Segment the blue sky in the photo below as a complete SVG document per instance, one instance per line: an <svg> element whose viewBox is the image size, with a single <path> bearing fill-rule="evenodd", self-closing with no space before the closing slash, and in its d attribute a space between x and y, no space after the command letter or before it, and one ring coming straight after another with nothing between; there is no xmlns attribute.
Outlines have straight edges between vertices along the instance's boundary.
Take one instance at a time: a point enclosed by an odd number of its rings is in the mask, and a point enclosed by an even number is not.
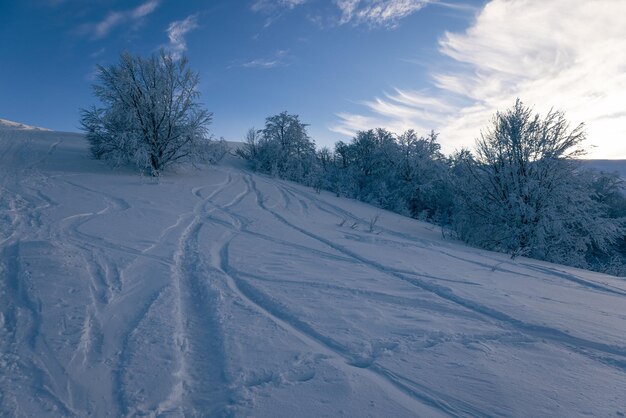
<svg viewBox="0 0 626 418"><path fill-rule="evenodd" d="M201 1L152 0L24 0L0 2L0 118L61 130L77 131L79 109L95 103L91 91L95 65L115 63L121 51L148 55L163 47L175 54L185 53L201 79L201 100L214 115L213 134L240 141L249 127L261 127L265 117L286 110L300 115L318 145L331 145L339 139L347 140L356 130L383 126L398 132L411 127L424 134L433 129L441 133L440 140L446 152L472 144L495 110L509 107L517 96L543 113L552 107L564 110L572 123L586 122L593 157L626 158L626 26L620 21L626 13L624 0L549 0L444 0L231 0Z"/></svg>

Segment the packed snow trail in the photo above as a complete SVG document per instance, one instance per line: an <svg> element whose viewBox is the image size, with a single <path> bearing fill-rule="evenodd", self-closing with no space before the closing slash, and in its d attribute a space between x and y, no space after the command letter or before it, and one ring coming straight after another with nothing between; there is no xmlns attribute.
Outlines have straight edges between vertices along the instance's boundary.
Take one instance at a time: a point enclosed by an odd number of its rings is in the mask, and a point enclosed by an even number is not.
<svg viewBox="0 0 626 418"><path fill-rule="evenodd" d="M113 170L89 158L82 135L23 129L12 125L0 135L0 416L388 416L624 416L626 410L626 282L622 279L527 259L512 261L504 255L473 249L443 238L435 227L345 199L249 172L232 156L217 166L173 171L156 182L125 169Z"/></svg>

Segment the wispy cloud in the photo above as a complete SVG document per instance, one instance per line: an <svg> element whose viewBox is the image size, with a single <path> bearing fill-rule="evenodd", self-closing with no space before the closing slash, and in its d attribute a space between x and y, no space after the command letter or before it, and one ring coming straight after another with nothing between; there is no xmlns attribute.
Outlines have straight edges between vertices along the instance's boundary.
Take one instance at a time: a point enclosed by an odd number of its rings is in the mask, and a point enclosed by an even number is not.
<svg viewBox="0 0 626 418"><path fill-rule="evenodd" d="M449 100L432 96L423 91L416 91L404 90L396 88L393 93L385 93L383 97L360 102L361 105L368 109L367 114L356 114L345 112L337 113L338 121L330 129L343 135L352 136L356 131L370 129L376 127L385 127L395 132L402 132L412 128L420 132L426 132L449 121L450 115L456 111L458 107Z"/></svg>
<svg viewBox="0 0 626 418"><path fill-rule="evenodd" d="M266 15L264 27L269 27L285 13L308 2L310 0L255 0L250 7L252 11Z"/></svg>
<svg viewBox="0 0 626 418"><path fill-rule="evenodd" d="M167 32L169 43L164 47L175 59L179 59L187 49L187 45L185 35L189 32L198 27L197 19L197 15L191 15L184 19L172 22L168 25Z"/></svg>
<svg viewBox="0 0 626 418"><path fill-rule="evenodd" d="M80 32L91 34L92 38L96 39L100 39L105 37L116 27L129 22L134 23L140 22L145 17L152 13L160 5L160 0L148 0L137 7L132 9L121 11L113 11L108 13L105 18L98 22L81 25Z"/></svg>
<svg viewBox="0 0 626 418"><path fill-rule="evenodd" d="M307 2L309 0L257 0L251 5L251 9L256 12L269 12L274 11L278 9L284 9L282 8L292 9Z"/></svg>
<svg viewBox="0 0 626 418"><path fill-rule="evenodd" d="M330 26L342 25L350 23L356 26L364 24L373 27L381 27L394 28L398 26L400 20L416 12L430 3L436 3L446 7L455 8L462 8L466 6L432 0L331 0L339 13L339 17L333 11L329 16L327 8L319 9L308 15L308 19L322 28ZM310 2L309 0L255 0L251 6L251 11L263 13L267 15L265 27L269 26L286 12Z"/></svg>
<svg viewBox="0 0 626 418"><path fill-rule="evenodd" d="M100 57L106 50L107 49L103 47L95 51L90 54L90 58L94 59Z"/></svg>
<svg viewBox="0 0 626 418"><path fill-rule="evenodd" d="M442 144L447 151L463 146L471 146L496 111L510 107L517 96L540 112L545 112L552 107L563 110L574 125L585 121L590 144L598 145L590 155L599 158L626 157L626 115L623 110L626 99L626 43L626 25L622 24L626 11L626 2L619 0L552 0L548 2L525 0L492 0L477 15L472 25L463 33L447 33L440 39L439 50L448 61L447 70L432 73L432 87L425 91L403 89L363 103L364 113L338 113L338 121L329 129L345 134L352 134L355 130L381 126L401 131L409 127L440 130Z"/></svg>
<svg viewBox="0 0 626 418"><path fill-rule="evenodd" d="M341 14L339 24L351 23L356 25L363 24L374 26L396 27L400 20L420 10L430 2L430 0L334 0Z"/></svg>
<svg viewBox="0 0 626 418"><path fill-rule="evenodd" d="M257 58L237 64L233 64L228 68L237 67L266 69L268 69L290 65L290 60L289 51L285 50L279 50L275 52L275 53L268 57Z"/></svg>

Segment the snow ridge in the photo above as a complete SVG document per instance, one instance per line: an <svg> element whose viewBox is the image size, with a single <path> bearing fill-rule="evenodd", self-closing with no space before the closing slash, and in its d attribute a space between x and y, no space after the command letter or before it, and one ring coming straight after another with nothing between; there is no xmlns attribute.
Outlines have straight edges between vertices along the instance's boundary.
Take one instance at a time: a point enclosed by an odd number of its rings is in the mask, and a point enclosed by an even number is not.
<svg viewBox="0 0 626 418"><path fill-rule="evenodd" d="M49 129L32 126L0 118L0 130L27 130L46 131L50 131Z"/></svg>

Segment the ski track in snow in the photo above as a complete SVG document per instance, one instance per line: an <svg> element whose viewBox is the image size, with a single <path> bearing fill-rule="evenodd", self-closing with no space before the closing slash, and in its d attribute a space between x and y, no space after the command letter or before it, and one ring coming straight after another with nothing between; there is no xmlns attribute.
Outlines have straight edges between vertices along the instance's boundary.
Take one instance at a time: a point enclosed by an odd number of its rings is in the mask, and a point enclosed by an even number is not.
<svg viewBox="0 0 626 418"><path fill-rule="evenodd" d="M269 302L267 297L236 275L228 263L229 241L223 242L219 251L219 269L223 274L230 289L243 301L314 350L327 356L329 360L334 366L348 374L356 374L362 378L370 380L393 399L403 405L407 410L432 414L439 408L449 413L455 411L442 402L431 398L421 393L413 393L367 368L363 368L351 363L345 351L330 339L315 332L306 325L294 320ZM229 204L218 208L222 210L233 218L233 224L237 231L241 231L241 221L225 209L234 205L234 201ZM250 176L246 176L245 180L247 185L259 196ZM289 206L290 202L287 194L283 194L285 206ZM300 214L304 213L304 205L299 204ZM435 407L434 411L427 407ZM256 202L261 204L258 197Z"/></svg>
<svg viewBox="0 0 626 418"><path fill-rule="evenodd" d="M206 218L211 211L208 207L211 200L232 183L232 175L229 173L226 181L204 199L202 195L202 188L192 188L192 193L199 201L194 209L194 216L181 235L175 255L172 270L176 301L175 316L176 328L173 340L177 351L177 369L175 374L177 379L167 400L158 407L157 414L178 410L183 415L198 414L202 411L211 416L226 416L229 401L228 384L223 367L225 360L223 349L223 339L218 310L220 294L211 284L209 272L199 248L199 237Z"/></svg>
<svg viewBox="0 0 626 418"><path fill-rule="evenodd" d="M481 253L482 257L493 260L495 264L490 264L473 260L467 257L462 257L445 250L443 246L438 246L432 242L423 243L415 242L414 238L398 232L384 228L379 228L387 234L401 239L404 241L397 241L381 238L374 238L375 242L418 248L422 250L433 250L437 252L470 264L494 271L504 272L522 276L535 278L537 277L517 270L507 269L500 266L503 264L513 264L509 261L487 256ZM519 265L541 273L545 273L553 278L558 278L575 283L590 289L623 296L626 296L626 290L603 283L597 283L593 281L584 279L573 274L561 271L554 268L544 266L536 265L530 262L524 262ZM309 192L293 189L292 187L281 185L280 188L287 190L292 194L298 193L309 198L318 209L335 216L354 220L365 225L368 221L352 214L337 206L321 200L316 201L314 195ZM443 281L451 281L448 279L424 275L424 276ZM396 272L411 274L417 274L414 272L404 271L395 269ZM454 281L458 283L469 283L466 281Z"/></svg>
<svg viewBox="0 0 626 418"><path fill-rule="evenodd" d="M37 134L0 133L3 154L0 163L16 171L0 182L0 274L0 416L241 416L254 412L241 398L245 389L255 397L273 396L272 381L283 391L290 386L278 379L236 379L232 373L237 361L226 342L237 338L227 323L239 305L275 326L290 341L296 342L346 379L372 387L408 416L480 416L509 415L511 411L468 401L457 389L448 391L377 358L382 354L363 352L307 315L301 315L295 303L268 292L269 286L303 290L298 294L331 295L370 302L393 309L430 311L444 317L459 318L487 328L487 332L457 337L465 345L505 341L543 344L581 356L626 378L626 345L601 341L555 323L539 323L474 295L487 291L485 277L438 273L372 258L362 253L363 246L414 251L421 256L443 258L491 276L501 274L624 301L626 285L589 277L530 260L512 261L481 250L462 251L460 246L377 224L374 231L367 231L371 220L305 188L233 167L211 167L211 176L178 188L167 183L142 187L172 190L180 201L169 206L148 236L119 231L123 239L99 226L129 218L127 229L143 219L138 215L158 202L154 196L134 197L98 183L112 172L104 171L97 178L76 168L76 172L53 170L55 158L71 142L58 135L38 149ZM354 287L349 283L251 272L249 266L234 261L233 253L245 239L348 268L357 268L402 286L410 287L433 299L399 294L376 287ZM318 223L335 220L337 235L318 233ZM297 380L296 386L316 382L314 371ZM135 178L122 176L116 181L132 183ZM75 208L67 196L79 196Z"/></svg>
<svg viewBox="0 0 626 418"><path fill-rule="evenodd" d="M459 305L496 321L512 327L516 330L540 339L548 340L554 343L563 344L568 348L589 356L626 372L626 347L613 346L570 335L558 329L536 324L528 323L512 317L505 313L472 300L467 299L457 295L448 288L431 282L427 282L414 277L410 278L395 270L367 259L347 249L290 222L283 216L265 205L262 195L256 187L254 180L250 177L251 184L257 195L257 201L262 209L269 212L282 223L305 235L325 244L338 252L391 277L400 279L436 295L441 298ZM574 280L574 276L562 274L558 277L565 277L569 280ZM536 268L536 270L553 272L553 270ZM612 291L612 293L624 296L621 292ZM594 290L602 286L589 286ZM602 287L604 291L610 290ZM279 187L272 184L273 187Z"/></svg>

